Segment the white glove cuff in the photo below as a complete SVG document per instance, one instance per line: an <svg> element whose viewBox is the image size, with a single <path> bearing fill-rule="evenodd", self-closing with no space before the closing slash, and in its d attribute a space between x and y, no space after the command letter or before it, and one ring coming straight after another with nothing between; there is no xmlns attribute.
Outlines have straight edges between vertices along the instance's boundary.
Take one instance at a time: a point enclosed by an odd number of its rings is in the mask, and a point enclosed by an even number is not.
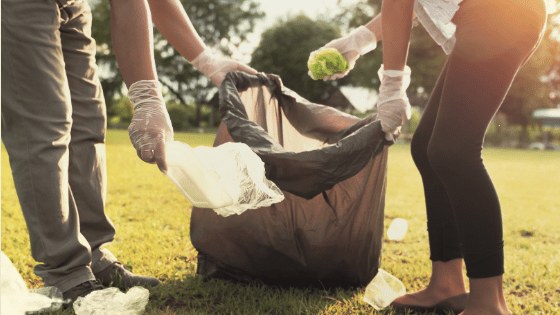
<svg viewBox="0 0 560 315"><path fill-rule="evenodd" d="M364 26L360 26L352 31L347 35L355 49L359 52L360 55L363 55L373 50L377 47L377 39L374 33Z"/></svg>
<svg viewBox="0 0 560 315"><path fill-rule="evenodd" d="M384 69L384 65L382 64L379 69L378 71L378 75L381 81L382 80L384 75L391 77L401 77L406 78L406 77L410 78L411 74L411 70L409 66L405 66L404 70L386 70Z"/></svg>
<svg viewBox="0 0 560 315"><path fill-rule="evenodd" d="M216 67L213 67L216 58L211 49L205 48L205 50L199 54L196 58L191 61L192 66L208 77L212 77L216 73L218 69ZM214 72L213 69L214 68Z"/></svg>
<svg viewBox="0 0 560 315"><path fill-rule="evenodd" d="M156 103L165 106L162 94L162 86L160 82L156 80L142 80L131 84L128 90L128 96L133 105L134 110L138 109L141 105L148 103Z"/></svg>
<svg viewBox="0 0 560 315"><path fill-rule="evenodd" d="M407 96L406 91L410 84L411 80L411 70L407 65L403 71L397 70L385 70L382 64L378 72L381 83L379 94L379 100L378 105L394 100L399 99L403 99L408 100Z"/></svg>

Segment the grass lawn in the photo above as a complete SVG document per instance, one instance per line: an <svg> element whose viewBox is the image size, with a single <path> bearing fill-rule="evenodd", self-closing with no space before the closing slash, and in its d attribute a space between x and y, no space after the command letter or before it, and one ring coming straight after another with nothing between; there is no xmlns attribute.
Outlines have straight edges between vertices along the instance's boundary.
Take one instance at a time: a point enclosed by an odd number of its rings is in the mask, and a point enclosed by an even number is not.
<svg viewBox="0 0 560 315"><path fill-rule="evenodd" d="M189 240L190 205L166 177L158 172L157 167L143 163L136 156L125 131L110 130L107 141L108 185L107 211L117 229L116 240L107 247L125 264L132 267L135 272L156 276L163 280L164 285L152 291L147 314L392 314L391 309L376 313L371 307L362 302L364 288L352 290L280 289L257 285L237 285L222 281L203 282L195 276L196 252ZM486 149L484 157L501 199L503 212L506 258L505 290L508 303L514 314L560 314L560 191L560 152L530 151L507 149ZM382 267L402 280L410 292L422 288L428 281L430 270L424 203L420 178L411 160L408 145L394 145L390 150L388 188L386 210L386 227L392 218L403 217L409 221L409 232L403 242L384 242ZM30 287L42 286L41 280L32 273L34 262L31 257L27 231L14 189L7 154L2 148L2 249L12 260ZM175 139L195 145L211 145L214 135L178 133Z"/></svg>

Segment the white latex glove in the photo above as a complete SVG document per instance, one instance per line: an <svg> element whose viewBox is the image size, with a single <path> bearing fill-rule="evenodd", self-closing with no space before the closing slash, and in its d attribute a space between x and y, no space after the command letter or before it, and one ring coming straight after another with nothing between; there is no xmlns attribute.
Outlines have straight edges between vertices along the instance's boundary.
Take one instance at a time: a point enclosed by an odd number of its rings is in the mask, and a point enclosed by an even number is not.
<svg viewBox="0 0 560 315"><path fill-rule="evenodd" d="M399 134L402 124L411 118L411 107L408 98L406 94L406 90L410 84L411 69L406 65L404 71L392 70L384 70L383 64L378 72L381 83L377 105L378 111L378 117L381 121L382 130L385 132L387 140L394 141L394 136Z"/></svg>
<svg viewBox="0 0 560 315"><path fill-rule="evenodd" d="M217 86L219 86L225 78L227 73L233 71L243 71L253 75L259 73L254 69L246 65L232 59L219 56L212 53L210 49L206 49L196 57L191 63L195 68L209 78Z"/></svg>
<svg viewBox="0 0 560 315"><path fill-rule="evenodd" d="M128 130L131 141L139 157L144 161L150 163L156 163L161 171L165 173L167 169L165 154L165 142L173 140L173 128L162 96L161 83L156 80L143 80L134 83L129 88L128 96L132 103L134 108L134 112L131 123Z"/></svg>
<svg viewBox="0 0 560 315"><path fill-rule="evenodd" d="M358 58L363 55L373 50L377 47L377 39L374 33L364 26L360 26L345 36L333 40L329 42L321 48L334 48L338 50L348 62L349 67L344 73L337 73L323 79L325 80L323 81L340 79L348 74L353 69Z"/></svg>

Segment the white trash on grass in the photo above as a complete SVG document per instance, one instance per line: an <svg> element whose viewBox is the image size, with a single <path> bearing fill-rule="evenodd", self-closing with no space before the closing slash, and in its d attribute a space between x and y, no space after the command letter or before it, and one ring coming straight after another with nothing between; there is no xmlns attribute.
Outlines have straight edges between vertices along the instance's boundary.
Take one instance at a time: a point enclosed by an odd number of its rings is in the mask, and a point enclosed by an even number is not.
<svg viewBox="0 0 560 315"><path fill-rule="evenodd" d="M283 200L284 196L281 190L272 182L265 177L264 163L246 144L229 142L216 147L199 147L193 148L185 143L174 141L166 143L167 175L175 184L193 206L212 209L220 215L225 217L234 214L240 214L247 210L270 206Z"/></svg>
<svg viewBox="0 0 560 315"><path fill-rule="evenodd" d="M31 314L37 312L55 311L61 308L62 304L62 294L55 287L51 287L29 290L28 289L23 279L9 258L4 253L0 251L0 314L18 315Z"/></svg>
<svg viewBox="0 0 560 315"><path fill-rule="evenodd" d="M407 232L408 228L408 221L402 218L395 218L390 224L390 225L387 231L387 239L393 241L402 241L404 238Z"/></svg>
<svg viewBox="0 0 560 315"><path fill-rule="evenodd" d="M113 287L94 291L84 297L80 297L73 303L73 308L76 315L111 315L115 314L124 315L139 315L143 313L148 302L149 298L149 291L142 287L137 286L129 289L126 294L122 292L117 288Z"/></svg>
<svg viewBox="0 0 560 315"><path fill-rule="evenodd" d="M373 279L366 287L363 300L372 306L376 310L382 310L388 306L397 298L405 294L406 293L406 289L402 282L397 278L379 267L377 275Z"/></svg>

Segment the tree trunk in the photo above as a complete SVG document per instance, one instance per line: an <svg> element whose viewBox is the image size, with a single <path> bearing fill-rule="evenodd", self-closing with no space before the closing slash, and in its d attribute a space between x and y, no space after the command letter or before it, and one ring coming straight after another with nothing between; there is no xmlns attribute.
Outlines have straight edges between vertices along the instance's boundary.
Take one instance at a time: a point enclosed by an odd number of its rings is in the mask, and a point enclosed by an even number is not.
<svg viewBox="0 0 560 315"><path fill-rule="evenodd" d="M519 142L518 146L521 148L524 148L528 146L529 144L529 138L528 125L523 123L521 132L519 136Z"/></svg>
<svg viewBox="0 0 560 315"><path fill-rule="evenodd" d="M201 113L202 105L201 103L197 101L195 105L196 110L195 121L195 125L196 127L200 127L201 117Z"/></svg>

